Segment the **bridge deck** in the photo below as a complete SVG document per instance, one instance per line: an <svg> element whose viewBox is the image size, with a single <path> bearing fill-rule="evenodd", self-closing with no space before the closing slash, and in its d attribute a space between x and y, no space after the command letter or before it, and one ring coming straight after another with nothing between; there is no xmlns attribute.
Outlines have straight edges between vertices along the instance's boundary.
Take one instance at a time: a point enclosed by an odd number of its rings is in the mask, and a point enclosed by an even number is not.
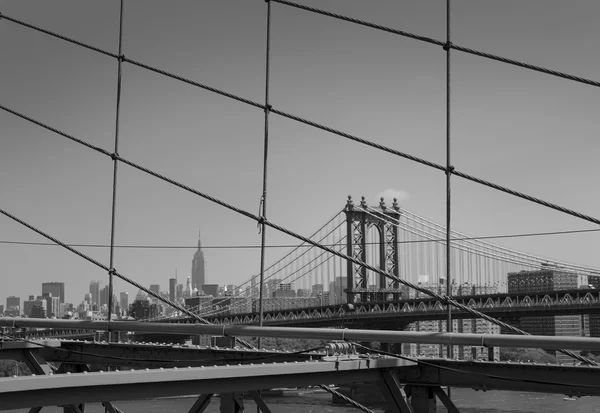
<svg viewBox="0 0 600 413"><path fill-rule="evenodd" d="M166 369L67 374L30 377L4 378L0 379L0 410L6 410L38 406L58 405L126 400L147 399L150 394L154 397L193 395L211 393L234 392L279 387L290 387L328 383L338 383L362 381L375 381L379 379L383 370L395 367L415 365L417 363L393 358L349 360L341 362L310 361L290 363L275 363L254 365L216 366L179 369Z"/></svg>

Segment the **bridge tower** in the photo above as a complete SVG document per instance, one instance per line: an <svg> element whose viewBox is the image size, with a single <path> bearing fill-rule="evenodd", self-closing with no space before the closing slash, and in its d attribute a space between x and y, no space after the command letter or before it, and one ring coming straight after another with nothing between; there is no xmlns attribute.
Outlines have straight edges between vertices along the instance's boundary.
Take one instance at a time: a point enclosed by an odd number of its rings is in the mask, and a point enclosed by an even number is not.
<svg viewBox="0 0 600 413"><path fill-rule="evenodd" d="M388 273L399 277L398 254L398 227L392 223L399 221L401 214L396 197L391 208L387 207L382 197L378 207L369 207L363 196L359 205L355 205L349 195L344 211L346 215L347 229L347 255L368 263L367 242L367 235L370 228L375 228L378 239L379 268ZM348 303L371 301L385 301L391 293L393 299L399 299L400 295L399 283L382 275L378 276L377 290L368 290L368 272L366 267L347 261L347 283L346 294Z"/></svg>

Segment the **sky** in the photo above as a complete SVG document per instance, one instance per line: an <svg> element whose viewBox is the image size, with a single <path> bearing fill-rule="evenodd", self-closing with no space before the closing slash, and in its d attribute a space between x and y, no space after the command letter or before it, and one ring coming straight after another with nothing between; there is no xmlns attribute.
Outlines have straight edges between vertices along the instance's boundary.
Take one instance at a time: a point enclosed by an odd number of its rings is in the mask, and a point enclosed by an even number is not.
<svg viewBox="0 0 600 413"><path fill-rule="evenodd" d="M444 165L445 161L445 52L439 47L273 3L272 7L270 103L279 109ZM452 52L452 164L459 170L600 218L598 119L599 89L458 52ZM264 113L259 109L123 63L119 154L222 200L256 214L262 190ZM377 204L379 194L399 195L402 207L441 223L445 220L445 174L273 114L270 118L268 173L268 219L307 236L343 208L348 195ZM123 50L125 56L259 102L264 102L265 74L266 2L241 0L161 2L125 0ZM0 207L67 243L107 244L110 240L112 160L10 114L0 110ZM114 147L117 70L116 60L28 29L0 19L0 103L109 151ZM600 81L599 2L543 0L469 1L452 1L452 41L457 44ZM195 246L200 230L203 246L260 245L260 236L254 222L121 163L118 173L115 244ZM595 225L454 177L452 181L452 228L476 236L584 229ZM108 281L106 272L61 248L0 243L1 278L0 303L8 296L40 295L42 281L65 281L67 302L80 303L92 280ZM117 53L119 2L0 0L0 13ZM445 41L445 1L411 1L299 0L301 3ZM177 274L182 283L190 273L193 249L116 249L115 269L144 285L159 284L166 291L169 278ZM599 233L497 240L497 244L558 260L600 267ZM205 249L208 283L231 284L241 283L259 270L258 249ZM0 215L0 241L44 241L43 237ZM80 248L83 252L108 265L109 253L107 248ZM268 229L267 244L298 244L291 238ZM134 298L137 289L117 280L114 292L126 291ZM269 248L266 256L269 263L283 255L286 249Z"/></svg>

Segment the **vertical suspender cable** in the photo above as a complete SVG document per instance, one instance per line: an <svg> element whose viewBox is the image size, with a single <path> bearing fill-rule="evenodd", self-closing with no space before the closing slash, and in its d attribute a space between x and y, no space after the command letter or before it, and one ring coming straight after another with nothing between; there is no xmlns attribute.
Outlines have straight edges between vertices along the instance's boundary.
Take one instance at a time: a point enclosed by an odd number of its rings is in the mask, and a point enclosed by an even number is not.
<svg viewBox="0 0 600 413"><path fill-rule="evenodd" d="M449 297L452 296L451 285L451 194L451 176L453 167L451 165L451 97L450 93L451 89L451 68L450 64L451 50L450 12L451 0L446 0L446 43L444 47L446 54L446 293ZM447 332L452 332L452 321L451 306L447 305ZM451 344L448 347L448 357L453 358L453 348Z"/></svg>
<svg viewBox="0 0 600 413"><path fill-rule="evenodd" d="M269 114L270 110L269 99L269 83L270 61L270 37L271 15L271 4L269 0L266 0L267 6L266 39L265 89L264 133L264 147L263 170L263 188L261 202L261 209L260 214L263 219L266 219L267 207L267 179L269 124ZM264 321L263 306L263 299L265 255L266 231L266 226L263 220L261 223L261 242L260 265L259 307L259 325L262 326ZM258 348L261 349L261 337L258 340Z"/></svg>
<svg viewBox="0 0 600 413"><path fill-rule="evenodd" d="M116 205L117 183L117 175L118 161L117 156L113 156L113 174L112 197L111 220L110 247L109 270L108 311L108 321L110 326L113 305L113 287L114 257L114 252ZM118 65L117 88L114 147L114 155L118 155L119 131L120 108L121 94L122 66L123 59L122 54L123 13L123 6L124 0L120 0L119 30L118 49ZM108 329L110 335L110 327Z"/></svg>

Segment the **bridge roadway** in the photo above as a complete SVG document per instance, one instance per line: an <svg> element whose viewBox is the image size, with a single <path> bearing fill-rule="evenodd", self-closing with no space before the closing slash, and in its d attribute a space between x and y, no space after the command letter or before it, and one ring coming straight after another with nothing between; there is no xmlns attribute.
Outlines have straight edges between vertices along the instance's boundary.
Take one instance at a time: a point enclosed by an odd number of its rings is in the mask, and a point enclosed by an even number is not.
<svg viewBox="0 0 600 413"><path fill-rule="evenodd" d="M283 355L276 352L257 352L237 348L215 349L133 344L97 343L47 341L38 343L4 342L0 351L1 358L12 358L26 352L35 352L38 360L42 357L65 364L79 365L100 360L125 366L135 366L143 370L89 372L84 369L63 369L73 373L47 375L51 372L36 371L37 376L10 378L0 378L0 410L101 402L113 408L107 401L137 400L152 397L200 395L197 404L206 404L214 393L226 394L249 391L253 398L257 396L254 391L267 388L294 387L330 383L368 382L377 386L393 411L432 412L426 409L415 408L414 400L422 399L420 405L427 405L428 400L437 396L443 403L450 403L441 387L446 386L484 390L526 391L564 394L576 396L600 396L600 386L598 382L600 367L478 361L462 361L443 359L405 359L375 355L312 355L312 361L303 354L285 354L289 361L269 360L249 363L252 357ZM184 364L172 365L175 356ZM413 410L407 410L409 395ZM223 355L232 358L224 365ZM178 368L186 364L197 367Z"/></svg>
<svg viewBox="0 0 600 413"><path fill-rule="evenodd" d="M306 308L268 309L264 312L264 324L273 326L282 325L305 327L343 326L357 328L396 328L405 326L415 321L438 320L445 320L447 315L444 305L436 299L426 297L394 301L355 303L351 310L345 305L332 305ZM539 293L501 293L486 295L475 295L457 296L453 298L463 304L496 318L507 320L530 316L577 315L582 314L600 314L600 290L592 289L574 289ZM212 316L199 314L213 324L259 324L259 315L255 312L239 314L228 312ZM472 315L456 308L453 312L453 319L471 319ZM168 322L195 322L189 316L179 318L165 318L155 321Z"/></svg>

